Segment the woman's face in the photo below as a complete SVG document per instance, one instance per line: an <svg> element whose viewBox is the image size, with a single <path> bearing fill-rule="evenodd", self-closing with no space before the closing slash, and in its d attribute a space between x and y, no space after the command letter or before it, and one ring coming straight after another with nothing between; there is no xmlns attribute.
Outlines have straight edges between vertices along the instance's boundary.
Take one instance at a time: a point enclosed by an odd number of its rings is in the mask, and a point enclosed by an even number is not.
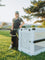
<svg viewBox="0 0 45 60"><path fill-rule="evenodd" d="M20 15L15 13L15 18L18 18L19 16Z"/></svg>

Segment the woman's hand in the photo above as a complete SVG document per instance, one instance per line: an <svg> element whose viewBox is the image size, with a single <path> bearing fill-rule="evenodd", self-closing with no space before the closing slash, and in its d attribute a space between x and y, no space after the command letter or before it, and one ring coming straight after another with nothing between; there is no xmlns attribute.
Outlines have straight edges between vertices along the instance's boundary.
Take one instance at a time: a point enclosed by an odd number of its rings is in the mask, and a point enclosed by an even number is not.
<svg viewBox="0 0 45 60"><path fill-rule="evenodd" d="M19 27L20 28L22 28L23 24L24 26L24 21Z"/></svg>
<svg viewBox="0 0 45 60"><path fill-rule="evenodd" d="M20 25L19 28L22 28L22 25Z"/></svg>

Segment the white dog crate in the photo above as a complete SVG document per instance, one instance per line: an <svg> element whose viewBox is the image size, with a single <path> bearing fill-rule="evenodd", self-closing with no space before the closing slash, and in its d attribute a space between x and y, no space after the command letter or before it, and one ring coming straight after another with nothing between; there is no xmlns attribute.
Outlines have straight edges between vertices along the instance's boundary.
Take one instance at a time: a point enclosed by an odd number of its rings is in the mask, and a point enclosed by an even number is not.
<svg viewBox="0 0 45 60"><path fill-rule="evenodd" d="M20 44L18 46L18 50L28 54L32 56L32 55L36 55L40 53L45 51L45 28L21 28L19 31L19 40L18 44Z"/></svg>

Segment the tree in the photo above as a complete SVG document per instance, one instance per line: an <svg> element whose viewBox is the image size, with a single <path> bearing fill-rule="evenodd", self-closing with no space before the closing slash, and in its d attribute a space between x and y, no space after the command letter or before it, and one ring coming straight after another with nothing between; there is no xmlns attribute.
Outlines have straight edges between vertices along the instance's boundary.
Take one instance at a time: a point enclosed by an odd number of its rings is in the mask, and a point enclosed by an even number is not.
<svg viewBox="0 0 45 60"><path fill-rule="evenodd" d="M43 21L42 25L45 29L45 21Z"/></svg>
<svg viewBox="0 0 45 60"><path fill-rule="evenodd" d="M4 22L3 21L2 26L8 25L6 22Z"/></svg>
<svg viewBox="0 0 45 60"><path fill-rule="evenodd" d="M43 22L45 20L45 1L43 0L44 1L40 0L36 1L38 0L33 0L35 1L31 1L32 6L31 4L31 6L27 8L23 8L25 12L29 15L34 16L40 18L42 19L40 21L38 20L35 22ZM43 21L42 21L42 20L43 20Z"/></svg>
<svg viewBox="0 0 45 60"><path fill-rule="evenodd" d="M32 18L29 16L27 16L23 15L25 16L21 16L28 21Z"/></svg>
<svg viewBox="0 0 45 60"><path fill-rule="evenodd" d="M5 5L1 3L3 1L1 0L0 0L0 6L5 6Z"/></svg>

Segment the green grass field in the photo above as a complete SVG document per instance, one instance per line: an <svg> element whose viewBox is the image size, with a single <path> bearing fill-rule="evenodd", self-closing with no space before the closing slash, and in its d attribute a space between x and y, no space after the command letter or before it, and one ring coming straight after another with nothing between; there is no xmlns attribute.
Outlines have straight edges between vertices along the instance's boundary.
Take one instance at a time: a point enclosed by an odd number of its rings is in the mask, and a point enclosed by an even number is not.
<svg viewBox="0 0 45 60"><path fill-rule="evenodd" d="M0 31L0 60L45 60L45 52L42 53L36 56L30 56L21 52L14 50L9 50L9 47L11 42L11 38L9 32L10 31Z"/></svg>

